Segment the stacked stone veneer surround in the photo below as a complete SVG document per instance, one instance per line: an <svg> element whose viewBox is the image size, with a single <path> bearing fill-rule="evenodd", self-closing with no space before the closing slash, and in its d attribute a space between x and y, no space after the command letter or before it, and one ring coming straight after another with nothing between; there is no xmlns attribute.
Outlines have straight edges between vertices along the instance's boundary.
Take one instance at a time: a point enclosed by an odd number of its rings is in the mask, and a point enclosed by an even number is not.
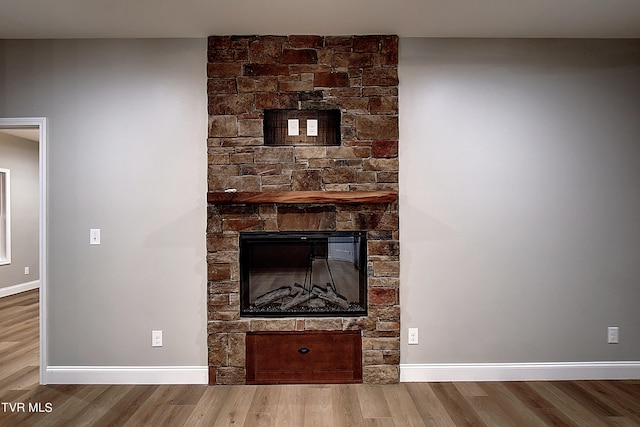
<svg viewBox="0 0 640 427"><path fill-rule="evenodd" d="M208 191L223 191L232 187L238 191L355 191L398 190L398 37L384 36L213 36L208 39ZM245 349L246 332L255 331L361 330L363 345L363 382L368 383L393 383L399 381L400 341L398 203L378 204L263 204L209 205L207 232L208 262L208 337L210 384L243 384L246 378ZM299 230L366 230L368 240L368 316L358 317L240 318L239 233L245 231L295 231ZM341 109L341 146L265 146L263 138L263 114L265 109Z"/></svg>

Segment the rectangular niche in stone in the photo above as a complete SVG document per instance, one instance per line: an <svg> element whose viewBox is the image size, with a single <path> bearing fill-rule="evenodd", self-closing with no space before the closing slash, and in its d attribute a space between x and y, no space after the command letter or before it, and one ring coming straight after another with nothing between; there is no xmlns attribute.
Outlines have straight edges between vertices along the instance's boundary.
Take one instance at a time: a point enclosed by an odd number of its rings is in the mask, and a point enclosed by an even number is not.
<svg viewBox="0 0 640 427"><path fill-rule="evenodd" d="M366 291L367 287L366 232L316 232L249 232L240 234L240 294L241 316L275 316L279 317L330 316L361 316L367 313Z"/></svg>
<svg viewBox="0 0 640 427"><path fill-rule="evenodd" d="M321 146L330 146L341 145L341 132L340 128L341 114L340 110L264 110L264 137L265 145L298 145ZM289 132L295 128L298 132Z"/></svg>

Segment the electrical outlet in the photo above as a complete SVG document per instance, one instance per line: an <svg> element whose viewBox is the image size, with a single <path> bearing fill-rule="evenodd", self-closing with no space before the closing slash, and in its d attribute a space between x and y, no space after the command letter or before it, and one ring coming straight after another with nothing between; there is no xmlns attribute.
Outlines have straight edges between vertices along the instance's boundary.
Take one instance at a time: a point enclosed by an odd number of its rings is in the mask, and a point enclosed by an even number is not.
<svg viewBox="0 0 640 427"><path fill-rule="evenodd" d="M163 334L162 330L152 330L152 347L162 347L163 345L163 338L162 334Z"/></svg>
<svg viewBox="0 0 640 427"><path fill-rule="evenodd" d="M418 328L408 328L408 344L411 345L417 345L419 342Z"/></svg>
<svg viewBox="0 0 640 427"><path fill-rule="evenodd" d="M27 275L28 275L30 271L29 267L24 267L24 274Z"/></svg>
<svg viewBox="0 0 640 427"><path fill-rule="evenodd" d="M611 344L618 344L619 342L619 327L608 327L608 343Z"/></svg>

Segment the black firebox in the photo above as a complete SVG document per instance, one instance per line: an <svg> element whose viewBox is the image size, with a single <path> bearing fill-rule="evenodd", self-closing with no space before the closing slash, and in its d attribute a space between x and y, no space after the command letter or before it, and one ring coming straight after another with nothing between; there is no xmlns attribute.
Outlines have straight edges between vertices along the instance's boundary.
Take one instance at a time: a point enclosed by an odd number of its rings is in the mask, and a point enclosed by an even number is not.
<svg viewBox="0 0 640 427"><path fill-rule="evenodd" d="M248 232L240 234L240 295L241 317L251 317L362 316L367 314L367 255L366 232L322 232L310 231L306 232Z"/></svg>

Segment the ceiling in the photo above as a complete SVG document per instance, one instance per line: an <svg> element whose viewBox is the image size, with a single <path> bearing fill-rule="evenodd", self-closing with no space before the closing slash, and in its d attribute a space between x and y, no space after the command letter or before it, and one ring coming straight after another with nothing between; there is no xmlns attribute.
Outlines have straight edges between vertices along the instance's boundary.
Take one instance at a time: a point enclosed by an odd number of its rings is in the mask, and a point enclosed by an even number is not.
<svg viewBox="0 0 640 427"><path fill-rule="evenodd" d="M249 34L318 34L329 35L352 34L397 34L402 37L498 37L559 38L640 38L640 0L335 0L47 0L1 0L0 5L0 38L132 38L203 37L210 35Z"/></svg>
<svg viewBox="0 0 640 427"><path fill-rule="evenodd" d="M0 128L0 135L5 134L11 135L22 138L34 141L39 141L39 128Z"/></svg>

